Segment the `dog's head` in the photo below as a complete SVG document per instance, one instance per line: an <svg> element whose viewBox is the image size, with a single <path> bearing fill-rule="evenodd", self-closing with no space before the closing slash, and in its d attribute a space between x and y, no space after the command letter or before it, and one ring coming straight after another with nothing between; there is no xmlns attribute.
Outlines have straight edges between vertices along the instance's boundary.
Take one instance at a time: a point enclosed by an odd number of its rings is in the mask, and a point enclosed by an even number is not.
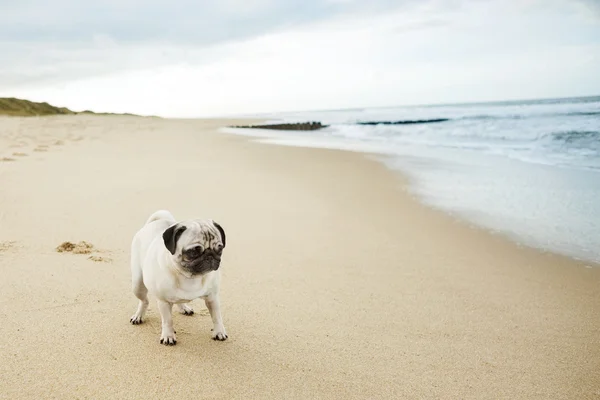
<svg viewBox="0 0 600 400"><path fill-rule="evenodd" d="M191 275L201 275L216 270L220 267L221 257L226 244L226 239L224 230L219 224L211 220L190 220L177 223L171 226L163 232L163 239L165 246L172 255L180 268L185 272Z"/></svg>

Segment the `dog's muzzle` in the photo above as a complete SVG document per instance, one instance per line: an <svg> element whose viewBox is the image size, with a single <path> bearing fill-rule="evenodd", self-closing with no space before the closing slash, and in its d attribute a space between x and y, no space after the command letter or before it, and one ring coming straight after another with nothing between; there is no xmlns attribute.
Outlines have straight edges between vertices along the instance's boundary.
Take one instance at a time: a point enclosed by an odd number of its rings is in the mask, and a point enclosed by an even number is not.
<svg viewBox="0 0 600 400"><path fill-rule="evenodd" d="M182 262L182 266L190 272L195 275L203 274L211 271L215 271L219 269L221 260L221 255L211 249L209 249L202 251L196 248L192 248L184 253Z"/></svg>

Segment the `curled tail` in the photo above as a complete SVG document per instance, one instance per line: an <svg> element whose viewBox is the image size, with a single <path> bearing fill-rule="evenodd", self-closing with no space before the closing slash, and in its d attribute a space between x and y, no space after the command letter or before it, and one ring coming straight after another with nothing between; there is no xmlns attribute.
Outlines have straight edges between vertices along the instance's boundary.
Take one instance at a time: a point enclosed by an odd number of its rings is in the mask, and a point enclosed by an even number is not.
<svg viewBox="0 0 600 400"><path fill-rule="evenodd" d="M155 212L147 219L147 220L145 224L146 225L154 221L161 220L166 220L171 222L175 222L175 218L174 217L169 211L163 210L159 210Z"/></svg>

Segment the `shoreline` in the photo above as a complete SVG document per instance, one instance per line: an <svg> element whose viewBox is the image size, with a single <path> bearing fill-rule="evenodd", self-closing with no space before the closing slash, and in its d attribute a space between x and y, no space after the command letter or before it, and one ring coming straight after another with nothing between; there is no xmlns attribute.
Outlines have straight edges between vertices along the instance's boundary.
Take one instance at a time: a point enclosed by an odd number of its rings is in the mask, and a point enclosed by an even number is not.
<svg viewBox="0 0 600 400"><path fill-rule="evenodd" d="M375 160L387 169L397 174L399 181L408 186L409 192L418 202L427 207L448 217L459 220L466 225L479 229L486 234L503 237L518 248L527 248L543 254L550 254L566 258L579 263L586 264L584 267L600 268L600 260L575 255L573 251L564 251L534 243L533 239L524 237L513 229L501 228L492 224L487 224L465 211L458 211L446 206L440 205L418 193L417 188L419 181L406 167L394 167L390 165L395 157L407 159L405 156L386 152L379 149L374 149L370 151L365 148L361 149L359 144L349 142L332 144L329 138L317 138L323 141L319 144L314 138L312 143L308 143L306 137L294 136L285 137L285 133L280 132L273 134L263 131L246 133L232 127L223 127L218 131L224 134L245 137L255 142L270 145L288 147L296 147L308 149L325 149L356 153ZM423 160L417 156L410 156L418 160ZM514 160L519 164L523 161Z"/></svg>
<svg viewBox="0 0 600 400"><path fill-rule="evenodd" d="M0 364L0 398L151 398L163 395L223 399L262 398L449 398L478 399L493 393L496 398L594 398L600 394L599 282L600 269L572 268L583 264L566 257L518 247L504 238L489 234L427 206L410 193L401 175L368 156L341 150L270 146L245 137L220 133L218 128L235 120L142 120L131 117L80 116L29 121L18 127L1 126L0 148L28 154L14 162L1 163L0 225L12 228L0 231L1 335L11 339L0 343L0 356L10 362ZM127 322L137 303L131 292L128 261L130 238L152 211L166 207L179 219L209 216L220 223L227 233L228 249L224 255L222 306L229 339L221 344L210 340L210 319L202 302L194 302L194 317L174 316L179 341L174 347L159 346L160 320L152 297L146 323L136 327ZM56 253L55 247L64 241L92 243L93 255ZM183 379L172 379L175 372L185 371Z"/></svg>
<svg viewBox="0 0 600 400"><path fill-rule="evenodd" d="M537 252L541 254L549 254L566 258L581 264L587 268L600 268L600 260L575 255L573 251L561 251L550 246L545 247L539 243L535 245L533 239L524 237L518 232L513 229L507 228L501 228L491 223L487 224L473 215L471 215L472 211L459 211L455 210L450 207L436 204L433 199L427 199L417 191L418 179L409 176L411 172L399 167L395 168L387 165L384 159L389 156L380 156L380 161L387 168L398 173L402 178L406 180L411 193L418 202L435 211L443 214L449 217L460 221L468 226L481 230L485 234L501 237L515 245L518 248L526 248ZM523 162L515 160L518 164ZM372 155L374 158L378 155Z"/></svg>

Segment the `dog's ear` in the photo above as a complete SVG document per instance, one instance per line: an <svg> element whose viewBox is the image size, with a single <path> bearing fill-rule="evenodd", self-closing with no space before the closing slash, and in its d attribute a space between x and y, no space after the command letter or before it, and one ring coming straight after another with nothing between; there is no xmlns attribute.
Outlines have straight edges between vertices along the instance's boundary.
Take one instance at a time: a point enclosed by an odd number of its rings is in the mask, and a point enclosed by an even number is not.
<svg viewBox="0 0 600 400"><path fill-rule="evenodd" d="M171 254L175 254L177 242L182 233L187 229L186 226L179 224L175 224L170 227L163 232L163 240L166 247Z"/></svg>
<svg viewBox="0 0 600 400"><path fill-rule="evenodd" d="M214 221L212 221L214 226L218 229L220 233L221 239L224 248L226 245L226 236L224 231L220 224Z"/></svg>

